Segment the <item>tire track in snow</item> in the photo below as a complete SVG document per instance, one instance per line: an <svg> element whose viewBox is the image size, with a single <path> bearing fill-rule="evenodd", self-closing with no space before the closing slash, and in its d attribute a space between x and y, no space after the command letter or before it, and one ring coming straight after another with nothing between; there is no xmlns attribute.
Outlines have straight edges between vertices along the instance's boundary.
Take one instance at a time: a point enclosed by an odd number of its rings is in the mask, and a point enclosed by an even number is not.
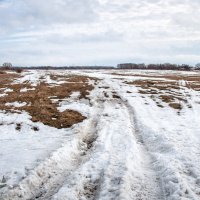
<svg viewBox="0 0 200 200"><path fill-rule="evenodd" d="M97 138L97 136L95 130L96 122L94 121L92 121L90 126L90 130L87 131L87 135L82 139L81 143L82 148L78 163L74 168L66 173L67 172L66 170L63 174L59 174L59 178L53 181L52 185L50 185L48 186L46 191L40 195L37 199L40 200L44 200L51 199L52 196L56 193L57 193L64 183L74 172L77 168L85 162L86 162L88 158L88 153L89 155L92 150L92 148L93 144ZM76 159L78 159L77 157Z"/></svg>
<svg viewBox="0 0 200 200"><path fill-rule="evenodd" d="M42 200L50 199L62 186L65 180L68 180L68 177L75 172L77 168L89 159L88 155L92 150L93 143L94 143L98 136L96 130L96 125L103 109L103 101L104 95L100 93L94 89L94 94L92 99L91 97L91 106L94 108L90 114L89 118L72 131L71 138L63 145L64 146L53 153L53 154L37 167L23 180L15 188L11 189L6 193L0 195L0 199L9 200L28 199L26 200L38 199Z"/></svg>
<svg viewBox="0 0 200 200"><path fill-rule="evenodd" d="M125 106L128 112L130 123L131 121L132 132L136 141L140 155L141 159L141 168L143 172L144 178L143 183L141 181L141 185L145 185L145 187L148 191L149 194L154 193L158 200L159 199L166 199L164 192L162 181L157 172L156 174L156 170L154 167L154 162L153 158L148 150L147 146L146 146L142 136L140 133L137 122L136 116L134 110L134 109L127 101L123 99L123 97L113 86L113 84L110 84L110 80L109 82L105 81L104 85L105 84L111 88L120 98L120 102ZM138 196L140 196L140 190L138 190ZM153 198L148 198L151 199Z"/></svg>
<svg viewBox="0 0 200 200"><path fill-rule="evenodd" d="M92 113L90 119L86 120L77 128L73 132L72 138L64 144L64 146L56 151L47 159L32 171L25 179L20 182L18 186L14 188L9 190L6 194L1 194L0 199L7 200L30 199L28 200L39 199L48 199L56 193L63 184L63 183L73 172L76 168L87 160L87 155L90 151L97 137L95 127L102 109L102 105L99 101L94 104L95 107L95 113Z"/></svg>
<svg viewBox="0 0 200 200"><path fill-rule="evenodd" d="M55 200L97 199L102 200L114 199L155 200L163 199L160 194L157 177L151 166L151 160L141 138L135 129L134 115L123 101L105 98L103 94L98 94L98 98L93 99L94 108L94 112L90 120L80 128L79 134L69 144L67 143L64 147L58 150L53 156L43 163L16 188L12 190L6 195L4 199L35 199L46 200L50 199ZM71 145L70 150L66 145Z"/></svg>
<svg viewBox="0 0 200 200"><path fill-rule="evenodd" d="M59 192L53 196L52 200L62 200L66 199L70 200L87 199L97 199L101 200L114 199L132 199L137 200L141 199L145 200L156 200L160 199L159 188L156 178L157 178L153 170L149 169L149 157L143 154L133 133L135 130L129 115L129 110L120 100L107 100L104 104L104 111L97 125L98 137L95 142L94 149L88 161L81 166L79 168L66 182Z"/></svg>
<svg viewBox="0 0 200 200"><path fill-rule="evenodd" d="M131 121L135 128L135 129L133 132L135 136L142 159L142 167L144 171L145 178L145 182L148 184L147 189L148 187L150 192L151 191L155 193L157 192L158 199L162 199L162 200L166 199L164 192L162 181L160 177L156 172L155 168L154 167L154 161L146 145L145 146L145 141L144 141L142 136L140 133L138 126L136 117L134 113L135 113L133 108L129 105L127 101L123 101L122 99L124 105L126 106L129 113L129 116Z"/></svg>
<svg viewBox="0 0 200 200"><path fill-rule="evenodd" d="M94 128L96 123L96 122L93 121L90 126L90 130L87 131L87 136L84 137L81 142L82 143L81 145L83 149L81 152L79 160L77 165L71 170L66 173L67 172L66 170L63 174L59 174L59 178L56 179L52 184L53 185L48 186L46 191L43 193L37 198L38 200L51 199L54 194L57 193L64 183L74 172L77 168L85 162L87 161L88 157L88 155L92 149L93 144L97 138L97 136ZM92 130L94 131L91 131Z"/></svg>
<svg viewBox="0 0 200 200"><path fill-rule="evenodd" d="M135 137L137 138L138 144L141 143L142 151L145 156L147 152L149 160L147 170L147 172L149 167L153 173L154 171L154 176L161 180L156 181L160 186L160 190L159 195L161 199L199 199L199 180L198 166L199 162L198 155L199 155L198 134L196 139L193 133L191 131L191 137L188 133L188 140L185 134L183 129L182 131L183 135L179 138L182 143L178 143L183 146L179 149L181 152L176 151L177 148L173 148L173 141L172 144L164 134L161 136L144 125L146 123L139 120L132 120L136 123L136 132ZM137 119L137 116L134 115L136 107L132 104L131 100L128 104L125 100L130 98L125 96L128 87L124 87L124 84L120 85L120 81L116 81L110 77L106 76L108 77L103 77L103 87L110 87L119 92L123 102L128 108L130 112L130 116ZM194 116L192 122L197 120L199 115L197 111L195 118ZM198 127L198 121L193 127ZM189 134L190 132L188 126L186 129ZM194 94L195 101L198 95ZM180 137L179 133L175 137ZM187 123L187 122L183 117L182 119ZM194 145L197 147L195 151ZM198 111L198 108L193 110ZM195 113L191 111L192 115ZM194 106L198 106L196 103ZM145 167L144 163L142 166ZM138 113L140 111L137 109ZM143 113L145 111L142 109ZM176 142L174 146L176 147ZM123 88L120 87L123 85ZM96 74L93 76L97 76ZM172 124L175 125L176 123ZM138 124L138 131L137 129Z"/></svg>
<svg viewBox="0 0 200 200"><path fill-rule="evenodd" d="M152 153L154 157L155 162L154 166L158 171L156 176L160 179L159 183L162 190L163 195L163 199L199 199L199 192L198 171L199 171L197 167L199 162L198 157L195 159L196 164L194 164L190 157L193 158L195 157L194 152L190 152L188 159L186 154L181 156L177 152L174 154L180 156L177 160L172 154L172 160L165 158L166 165L163 161L162 155L158 157L154 149L151 147L155 146L150 143L150 146L147 142L147 145ZM180 148L182 152L187 152L186 148L189 147L189 152L191 149L192 144L194 150L196 145L197 148L195 153L198 152L199 146L196 140L192 142L189 146L185 145L191 142L192 134L182 144L184 145ZM130 113L135 113L134 106L131 106L125 99L124 102L130 110ZM164 145L162 141L156 140L161 143L157 146L160 146L167 151L166 144L170 143L170 141L165 141ZM186 89L188 93L184 95L191 94L186 88L181 88L180 92L184 93ZM186 138L187 132L187 127L183 138L180 138L180 142L182 140L184 141L184 137ZM174 133L174 138L178 139L177 138L175 131ZM139 139L142 139L141 134L139 134ZM137 128L137 121L135 118L136 126ZM157 149L157 154L159 154L159 152ZM171 166L167 163L168 161L171 165ZM144 137L147 138L147 135ZM148 148L145 149L148 151ZM158 145L154 143L156 146ZM192 122L194 121L193 118ZM137 132L140 133L140 131ZM181 163L180 160L178 160L181 159Z"/></svg>

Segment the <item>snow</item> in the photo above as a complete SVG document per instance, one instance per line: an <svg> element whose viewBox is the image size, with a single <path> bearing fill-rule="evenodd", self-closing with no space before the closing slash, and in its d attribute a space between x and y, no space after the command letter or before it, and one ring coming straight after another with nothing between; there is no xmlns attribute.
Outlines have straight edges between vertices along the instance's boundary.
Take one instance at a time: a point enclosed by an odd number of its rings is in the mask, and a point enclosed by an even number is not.
<svg viewBox="0 0 200 200"><path fill-rule="evenodd" d="M9 88L8 88L3 91L6 93L13 92L13 90Z"/></svg>
<svg viewBox="0 0 200 200"><path fill-rule="evenodd" d="M0 97L3 97L7 95L8 94L0 94Z"/></svg>
<svg viewBox="0 0 200 200"><path fill-rule="evenodd" d="M200 141L199 136L200 130L200 126L199 122L200 118L199 114L200 110L200 97L199 93L185 87L182 91L185 96L189 93L192 97L187 101L192 105L192 109L185 106L179 115L174 109L169 107L161 108L157 107L155 103L149 98L144 98L139 94L137 93L137 89L133 86L129 86L123 83L125 81L114 80L108 75L106 76L99 73L97 74L94 73L94 75L90 74L92 76L103 78L106 84L113 88L127 105L132 109L132 113L134 113L138 129L147 148L154 161L154 167L160 177L162 184L162 188L164 195L167 199L199 199L199 192L200 187L199 183L200 175L200 159L199 155L200 149ZM138 79L138 77L126 77L126 79L134 80ZM133 94L129 94L125 91L131 91ZM185 86L182 80L181 85ZM141 72L141 77L142 75L144 72Z"/></svg>
<svg viewBox="0 0 200 200"><path fill-rule="evenodd" d="M111 101L105 103L102 111L98 111L96 130L93 131L98 133L98 137L94 143L94 152L86 162L71 175L66 180L66 181L60 190L54 195L53 199L57 200L72 199L87 199L88 195L92 197L94 195L101 197L100 199L135 199L139 194L142 199L148 199L150 195L152 200L155 199L159 199L159 197L155 195L157 188L158 189L156 184L145 183L145 180L143 172L141 174L141 168L143 168L143 164L140 156L142 153L140 148L138 147L136 138L133 136L135 135L128 111L125 105L121 105L116 101ZM141 182L149 190L144 190L140 188ZM147 195L148 191L152 191L153 189L155 193ZM154 179L156 182L156 177L149 176L148 178ZM91 194L90 193L92 189L94 193L98 192L98 194ZM97 188L99 183L101 183L101 187ZM147 172L146 176L147 176L152 172ZM135 187L139 190L134 191ZM149 164L146 161L145 164Z"/></svg>
<svg viewBox="0 0 200 200"><path fill-rule="evenodd" d="M47 156L61 145L63 139L67 138L67 130L62 130L58 131L57 129L51 128L40 123L34 123L30 120L30 116L26 113L16 114L10 114L0 113L0 117L1 129L1 136L0 140L1 150L0 154L1 162L1 167L0 174L1 180L4 176L6 179L6 183L11 187L16 184L26 176L27 170L29 171L39 164L38 163L45 159ZM16 124L21 124L21 130L16 130ZM39 131L35 132L32 127L38 127Z"/></svg>
<svg viewBox="0 0 200 200"><path fill-rule="evenodd" d="M23 71L20 78L14 81L13 84L27 83L27 82L31 84L33 85L31 86L36 86L39 82L41 78L45 75L45 72L43 71L39 71L33 70L35 71Z"/></svg>
<svg viewBox="0 0 200 200"><path fill-rule="evenodd" d="M18 83L30 82L34 87L41 81L41 77L50 84L60 84L59 81L51 80L50 74L85 75L101 79L90 94L90 100L79 100L80 92L75 92L69 97L60 101L58 109L61 113L67 109L78 111L88 118L84 121L68 129L57 129L46 126L41 123L33 123L27 112L13 113L0 112L1 135L0 140L0 181L0 199L37 199L69 200L90 199L130 199L157 200L161 199L174 200L200 200L200 114L200 92L187 88L184 80L179 81L180 88L179 93L187 100L191 107L186 106L183 102L183 109L178 112L163 102L164 108L160 107L147 95L140 94L135 86L126 84L125 81L129 81L141 79L151 79L142 75L164 75L168 74L187 75L198 75L198 72L189 72L133 70L110 70L100 71L96 70L76 71L59 71L24 71L21 77L13 82ZM16 107L24 106L23 102L14 102L7 104ZM113 91L121 98L117 99L112 97ZM20 130L16 130L17 123L22 125ZM25 92L29 89L25 88L20 92ZM38 131L32 130L36 125ZM127 76L116 75L116 73L123 74ZM94 80L89 82L94 85ZM104 96L106 91L108 97ZM52 95L51 100L55 100Z"/></svg>
<svg viewBox="0 0 200 200"><path fill-rule="evenodd" d="M197 93L192 95L191 93L186 87L184 92L188 92L193 96L190 101L190 102L194 109L190 109L186 107L182 110L179 116L176 111L169 107L161 108L157 107L156 104L149 99L143 99L138 93L134 93L134 98L129 94L125 93L126 90L133 91L132 86L127 86L115 81L112 81L110 84L121 96L134 111L138 125L138 128L147 147L154 158L155 168L161 178L164 189L165 196L171 199L182 199L183 196L187 199L198 199L199 189L199 185L195 182L199 180L200 168L200 160L198 155L200 151L200 141L199 137L200 129L199 121L200 117L196 114L200 112L200 105L195 103L197 97L198 97ZM148 105L145 105L145 100L148 101Z"/></svg>
<svg viewBox="0 0 200 200"><path fill-rule="evenodd" d="M26 88L26 87L22 89L21 88L20 92L25 92L35 90L35 88Z"/></svg>
<svg viewBox="0 0 200 200"><path fill-rule="evenodd" d="M26 106L28 104L25 102L14 102L10 103L6 103L5 105L7 106L11 106L19 108L20 107Z"/></svg>
<svg viewBox="0 0 200 200"><path fill-rule="evenodd" d="M66 110L70 110L79 111L82 115L87 116L89 115L91 108L90 106L84 103L78 102L80 103L75 102L73 103L63 102L59 104L62 106L58 107L58 109L61 113L62 112Z"/></svg>
<svg viewBox="0 0 200 200"><path fill-rule="evenodd" d="M61 112L62 112L68 109L71 110L77 111L81 113L81 114L85 116L89 116L90 113L92 108L91 107L88 101L89 100L83 99L79 99L80 93L81 92L74 92L69 96L71 97L62 100L59 104L58 110Z"/></svg>

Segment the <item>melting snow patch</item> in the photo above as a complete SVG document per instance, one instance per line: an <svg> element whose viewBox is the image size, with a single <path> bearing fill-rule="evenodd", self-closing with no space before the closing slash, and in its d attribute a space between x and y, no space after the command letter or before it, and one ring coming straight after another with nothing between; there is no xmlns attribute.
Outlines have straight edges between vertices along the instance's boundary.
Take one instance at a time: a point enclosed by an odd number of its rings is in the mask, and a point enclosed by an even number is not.
<svg viewBox="0 0 200 200"><path fill-rule="evenodd" d="M9 95L7 94L0 94L0 97L3 97Z"/></svg>
<svg viewBox="0 0 200 200"><path fill-rule="evenodd" d="M7 106L20 107L26 106L27 103L25 102L14 102L10 103L6 103L5 105Z"/></svg>
<svg viewBox="0 0 200 200"><path fill-rule="evenodd" d="M73 110L79 112L83 115L85 116L89 116L89 115L91 111L91 107L88 105L84 103L74 102L75 103L66 102L62 102L58 108L59 111L62 112L66 110Z"/></svg>
<svg viewBox="0 0 200 200"><path fill-rule="evenodd" d="M62 112L66 110L73 110L81 113L82 115L89 116L89 115L91 111L91 106L90 106L88 101L87 99L83 99L79 100L80 94L80 92L74 92L69 96L71 97L64 99L61 103L60 101L58 109L61 113Z"/></svg>
<svg viewBox="0 0 200 200"><path fill-rule="evenodd" d="M35 90L35 88L24 88L19 91L21 92L25 92Z"/></svg>
<svg viewBox="0 0 200 200"><path fill-rule="evenodd" d="M5 179L5 188L14 186L20 182L27 174L28 172L36 166L43 160L49 156L52 152L61 147L63 143L69 135L68 131L72 129L63 129L59 130L51 127L46 126L41 123L34 123L30 120L31 116L24 112L20 114L14 113L0 113L1 125L1 131L0 144L1 148L0 159L0 164L1 168L0 173L0 180ZM16 130L16 125L20 124L22 130ZM36 128L40 132L36 132Z"/></svg>
<svg viewBox="0 0 200 200"><path fill-rule="evenodd" d="M3 91L6 93L11 92L13 92L13 90L9 88Z"/></svg>
<svg viewBox="0 0 200 200"><path fill-rule="evenodd" d="M80 92L73 92L70 96L70 97L72 100L77 99L80 97Z"/></svg>

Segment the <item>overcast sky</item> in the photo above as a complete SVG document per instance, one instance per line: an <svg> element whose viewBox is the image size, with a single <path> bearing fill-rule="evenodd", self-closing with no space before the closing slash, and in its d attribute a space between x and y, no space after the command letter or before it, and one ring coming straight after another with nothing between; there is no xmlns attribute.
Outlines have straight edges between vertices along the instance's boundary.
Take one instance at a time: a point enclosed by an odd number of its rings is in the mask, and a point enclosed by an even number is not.
<svg viewBox="0 0 200 200"><path fill-rule="evenodd" d="M151 63L161 63L165 62L194 64L200 61L200 0L0 0L0 64L4 62L11 62L15 65L110 65L115 65L122 62Z"/></svg>

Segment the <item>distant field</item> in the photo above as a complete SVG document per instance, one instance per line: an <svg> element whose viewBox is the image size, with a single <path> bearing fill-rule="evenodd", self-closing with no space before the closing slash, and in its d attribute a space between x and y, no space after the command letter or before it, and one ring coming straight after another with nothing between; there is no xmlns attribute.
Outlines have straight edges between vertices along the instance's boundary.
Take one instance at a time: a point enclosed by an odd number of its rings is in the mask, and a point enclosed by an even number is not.
<svg viewBox="0 0 200 200"><path fill-rule="evenodd" d="M0 156L0 199L55 199L59 200L64 199L135 199L149 200L174 199L200 199L200 81L200 72L136 70L29 70L25 70L20 73L5 71L0 72Z"/></svg>

